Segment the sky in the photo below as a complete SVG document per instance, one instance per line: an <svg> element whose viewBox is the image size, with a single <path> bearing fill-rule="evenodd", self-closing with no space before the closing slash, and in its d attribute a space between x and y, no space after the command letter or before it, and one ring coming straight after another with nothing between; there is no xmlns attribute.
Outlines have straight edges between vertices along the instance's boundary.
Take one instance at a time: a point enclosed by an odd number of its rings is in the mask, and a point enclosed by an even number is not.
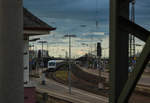
<svg viewBox="0 0 150 103"><path fill-rule="evenodd" d="M68 38L64 38L64 35L69 34L73 34L77 36L76 38L72 38L72 56L74 57L78 57L86 53L93 51L95 51L97 42L101 42L102 44L102 48L104 48L102 54L104 56L108 56L109 46L109 0L24 0L24 7L28 9L35 15L50 25L57 28L56 31L51 32L51 34L43 36L40 36L42 41L43 40L47 40L49 43L48 49L51 56L65 56L65 52L68 51ZM136 0L135 10L136 12L136 23L148 29L149 31L150 27L150 20L149 22L150 16L150 1L148 0ZM38 43L37 48L38 49L41 47ZM138 40L135 40L139 43L142 43ZM142 49L139 46L138 50ZM96 26L96 21L98 22L97 24ZM82 45L85 44L87 45ZM45 48L46 50L46 45Z"/></svg>

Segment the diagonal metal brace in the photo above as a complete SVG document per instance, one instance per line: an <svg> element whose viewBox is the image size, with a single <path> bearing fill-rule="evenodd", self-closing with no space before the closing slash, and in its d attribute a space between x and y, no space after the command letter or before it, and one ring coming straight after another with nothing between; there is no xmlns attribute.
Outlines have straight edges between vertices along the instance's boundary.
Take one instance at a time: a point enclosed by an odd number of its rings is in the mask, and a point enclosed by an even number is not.
<svg viewBox="0 0 150 103"><path fill-rule="evenodd" d="M148 63L150 54L150 35L147 40L144 48L137 62L135 67L128 80L126 83L124 88L120 95L117 103L124 103L125 100L128 100L131 95L131 94L136 86L136 85L140 78L142 74L143 73L147 63Z"/></svg>
<svg viewBox="0 0 150 103"><path fill-rule="evenodd" d="M142 40L146 42L147 39L150 35L150 31L149 31L135 23L121 16L119 18L120 26L119 24L120 29L124 30L132 34Z"/></svg>

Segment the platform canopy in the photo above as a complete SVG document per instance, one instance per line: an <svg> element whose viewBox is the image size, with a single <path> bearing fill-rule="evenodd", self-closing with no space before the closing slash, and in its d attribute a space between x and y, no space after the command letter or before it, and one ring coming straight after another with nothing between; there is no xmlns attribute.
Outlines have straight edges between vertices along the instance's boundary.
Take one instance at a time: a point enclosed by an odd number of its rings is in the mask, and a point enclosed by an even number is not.
<svg viewBox="0 0 150 103"><path fill-rule="evenodd" d="M23 14L24 26L24 35L27 36L31 36L40 35L49 34L51 30L52 31L57 29L53 27L44 22L37 17L35 16L29 11L25 8L23 8L23 12L24 16Z"/></svg>

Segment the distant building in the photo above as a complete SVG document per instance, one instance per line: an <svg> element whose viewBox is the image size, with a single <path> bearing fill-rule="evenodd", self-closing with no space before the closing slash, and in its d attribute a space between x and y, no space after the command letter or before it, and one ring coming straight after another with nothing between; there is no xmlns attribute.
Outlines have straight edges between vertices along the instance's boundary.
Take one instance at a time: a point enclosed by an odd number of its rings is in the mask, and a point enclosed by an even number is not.
<svg viewBox="0 0 150 103"><path fill-rule="evenodd" d="M51 31L56 29L52 27L45 23L39 19L26 9L24 7L23 11L24 17L23 16L24 24L24 97L25 95L24 99L24 103L33 103L37 102L35 100L35 87L32 83L29 78L29 36L42 35L49 34L50 32Z"/></svg>
<svg viewBox="0 0 150 103"><path fill-rule="evenodd" d="M38 50L30 50L29 53L30 51L29 55L30 53L30 57L35 58L39 57L38 56L38 52L41 51L43 51L41 50L36 51ZM43 52L42 57L49 57L48 50L43 50L44 51Z"/></svg>

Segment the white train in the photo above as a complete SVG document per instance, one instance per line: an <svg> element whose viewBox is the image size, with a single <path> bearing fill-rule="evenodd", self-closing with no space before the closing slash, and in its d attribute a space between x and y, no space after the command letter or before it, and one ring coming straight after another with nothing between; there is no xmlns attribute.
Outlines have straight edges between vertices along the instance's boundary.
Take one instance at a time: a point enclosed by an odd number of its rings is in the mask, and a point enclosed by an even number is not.
<svg viewBox="0 0 150 103"><path fill-rule="evenodd" d="M51 72L55 71L56 70L59 63L63 62L63 60L51 60L49 61L48 62L48 71Z"/></svg>

